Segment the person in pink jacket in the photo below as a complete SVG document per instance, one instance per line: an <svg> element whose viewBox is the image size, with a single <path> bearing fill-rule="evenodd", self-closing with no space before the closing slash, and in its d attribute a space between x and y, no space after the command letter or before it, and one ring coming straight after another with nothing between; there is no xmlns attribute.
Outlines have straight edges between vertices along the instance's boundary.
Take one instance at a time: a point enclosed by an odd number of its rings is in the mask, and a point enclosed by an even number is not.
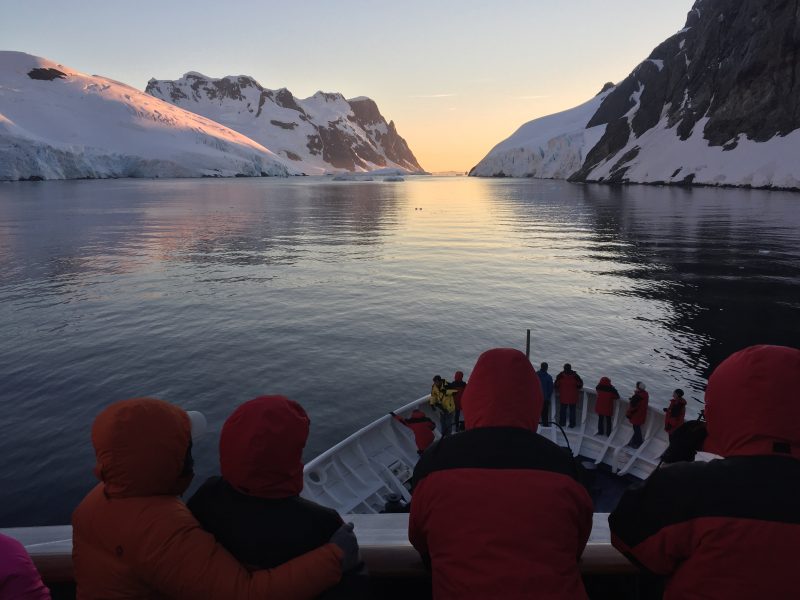
<svg viewBox="0 0 800 600"><path fill-rule="evenodd" d="M0 534L0 598L11 600L50 600L51 596L48 589L43 583L41 578L29 555L22 544L13 538Z"/></svg>

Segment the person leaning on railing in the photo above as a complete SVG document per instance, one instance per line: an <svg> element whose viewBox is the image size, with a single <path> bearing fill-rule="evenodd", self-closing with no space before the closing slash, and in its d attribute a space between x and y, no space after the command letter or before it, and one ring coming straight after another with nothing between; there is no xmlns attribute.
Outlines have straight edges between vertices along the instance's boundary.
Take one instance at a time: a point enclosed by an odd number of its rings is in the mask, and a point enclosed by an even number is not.
<svg viewBox="0 0 800 600"><path fill-rule="evenodd" d="M73 514L73 562L78 599L113 598L269 599L296 600L313 598L340 580L344 568L357 557L358 547L351 526L343 525L326 544L273 569L251 572L234 559L198 522L179 497L187 488L194 474L191 452L191 421L188 413L179 407L157 399L141 398L113 403L99 414L92 427L92 439L97 461L95 473L101 481L83 500Z"/></svg>
<svg viewBox="0 0 800 600"><path fill-rule="evenodd" d="M753 346L733 354L716 368L709 379L706 392L705 420L688 421L672 433L663 461L668 465L654 471L648 479L629 488L609 517L612 544L643 569L667 578L664 600L723 600L784 599L800 597L797 568L800 563L800 395L797 383L800 376L800 349L777 346ZM692 462L700 448L725 458L708 462Z"/></svg>

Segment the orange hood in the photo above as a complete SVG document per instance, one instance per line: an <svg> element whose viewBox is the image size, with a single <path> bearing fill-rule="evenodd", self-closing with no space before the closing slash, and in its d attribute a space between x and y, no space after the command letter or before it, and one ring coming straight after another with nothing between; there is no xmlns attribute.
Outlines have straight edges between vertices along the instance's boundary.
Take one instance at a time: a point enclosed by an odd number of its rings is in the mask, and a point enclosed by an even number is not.
<svg viewBox="0 0 800 600"><path fill-rule="evenodd" d="M709 379L705 396L706 402L705 411L708 433L704 449L722 456L784 454L800 458L800 397L797 386L800 373L800 350L788 347L760 345L747 348L730 356L715 369Z"/></svg>
<svg viewBox="0 0 800 600"><path fill-rule="evenodd" d="M113 403L97 416L92 427L92 441L96 455L95 475L105 484L105 494L109 497L132 497L162 495L179 495L187 488L194 473L185 473L184 469L191 438L190 418L182 408L161 400L149 398L136 398Z"/></svg>
<svg viewBox="0 0 800 600"><path fill-rule="evenodd" d="M530 362L522 352L508 348L499 348L484 352L477 361L462 399L462 406L465 417L466 429L485 427L515 427L536 431L543 404L543 397L538 376Z"/></svg>
<svg viewBox="0 0 800 600"><path fill-rule="evenodd" d="M221 474L225 480L242 493L263 498L283 498L299 495L303 488L303 471L302 454L309 432L310 421L304 409L297 403L283 396L261 396L239 406L224 424L220 439L220 454Z"/></svg>

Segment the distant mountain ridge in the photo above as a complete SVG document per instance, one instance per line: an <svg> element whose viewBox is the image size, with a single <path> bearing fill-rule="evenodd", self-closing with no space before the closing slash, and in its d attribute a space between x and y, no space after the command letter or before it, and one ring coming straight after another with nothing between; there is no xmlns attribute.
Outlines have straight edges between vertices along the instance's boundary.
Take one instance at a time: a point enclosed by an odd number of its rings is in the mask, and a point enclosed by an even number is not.
<svg viewBox="0 0 800 600"><path fill-rule="evenodd" d="M800 15L797 3L784 0L696 0L684 28L661 44L624 80L577 108L527 123L506 140L500 143L471 171L471 175L564 178L579 182L707 184L800 189L800 89Z"/></svg>
<svg viewBox="0 0 800 600"><path fill-rule="evenodd" d="M84 74L49 60L19 52L1 51L0 56L0 180L100 178L113 177L172 177L288 175L297 172L269 150L238 133L215 122L162 101L126 85L104 77Z"/></svg>
<svg viewBox="0 0 800 600"><path fill-rule="evenodd" d="M251 77L242 75L214 79L196 72L189 72L177 80L149 80L146 93L207 117L247 136L284 158L287 163L309 175L335 171L366 171L382 168L399 168L414 172L423 171L407 143L397 132L393 121L387 123L373 100L363 97L347 100L341 94L318 92L307 99L298 99L285 88L274 90L265 88Z"/></svg>

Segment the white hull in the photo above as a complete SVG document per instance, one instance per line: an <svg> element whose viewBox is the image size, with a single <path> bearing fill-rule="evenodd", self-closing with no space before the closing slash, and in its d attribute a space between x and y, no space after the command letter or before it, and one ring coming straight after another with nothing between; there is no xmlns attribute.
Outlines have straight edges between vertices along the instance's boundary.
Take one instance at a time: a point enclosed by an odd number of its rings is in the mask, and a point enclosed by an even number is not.
<svg viewBox="0 0 800 600"><path fill-rule="evenodd" d="M411 499L408 487L418 457L412 431L387 414L353 434L305 465L303 497L333 508L342 514L372 514L382 512L388 495L399 494L406 503ZM594 411L597 394L592 390L583 390L577 408L577 427L564 430L574 456L580 456L597 465L605 464L615 473L644 479L658 466L661 455L668 445L668 437L664 429L664 413L660 408L650 407L643 430L644 442L637 450L626 446L634 433L625 416L629 403L620 399L615 403L611 437L597 436L597 416ZM419 408L438 424L438 415L431 409L426 395L397 410L397 414L408 417L413 409ZM557 426L538 428L541 435L565 447L564 435ZM558 405L554 397L551 406L553 421Z"/></svg>

